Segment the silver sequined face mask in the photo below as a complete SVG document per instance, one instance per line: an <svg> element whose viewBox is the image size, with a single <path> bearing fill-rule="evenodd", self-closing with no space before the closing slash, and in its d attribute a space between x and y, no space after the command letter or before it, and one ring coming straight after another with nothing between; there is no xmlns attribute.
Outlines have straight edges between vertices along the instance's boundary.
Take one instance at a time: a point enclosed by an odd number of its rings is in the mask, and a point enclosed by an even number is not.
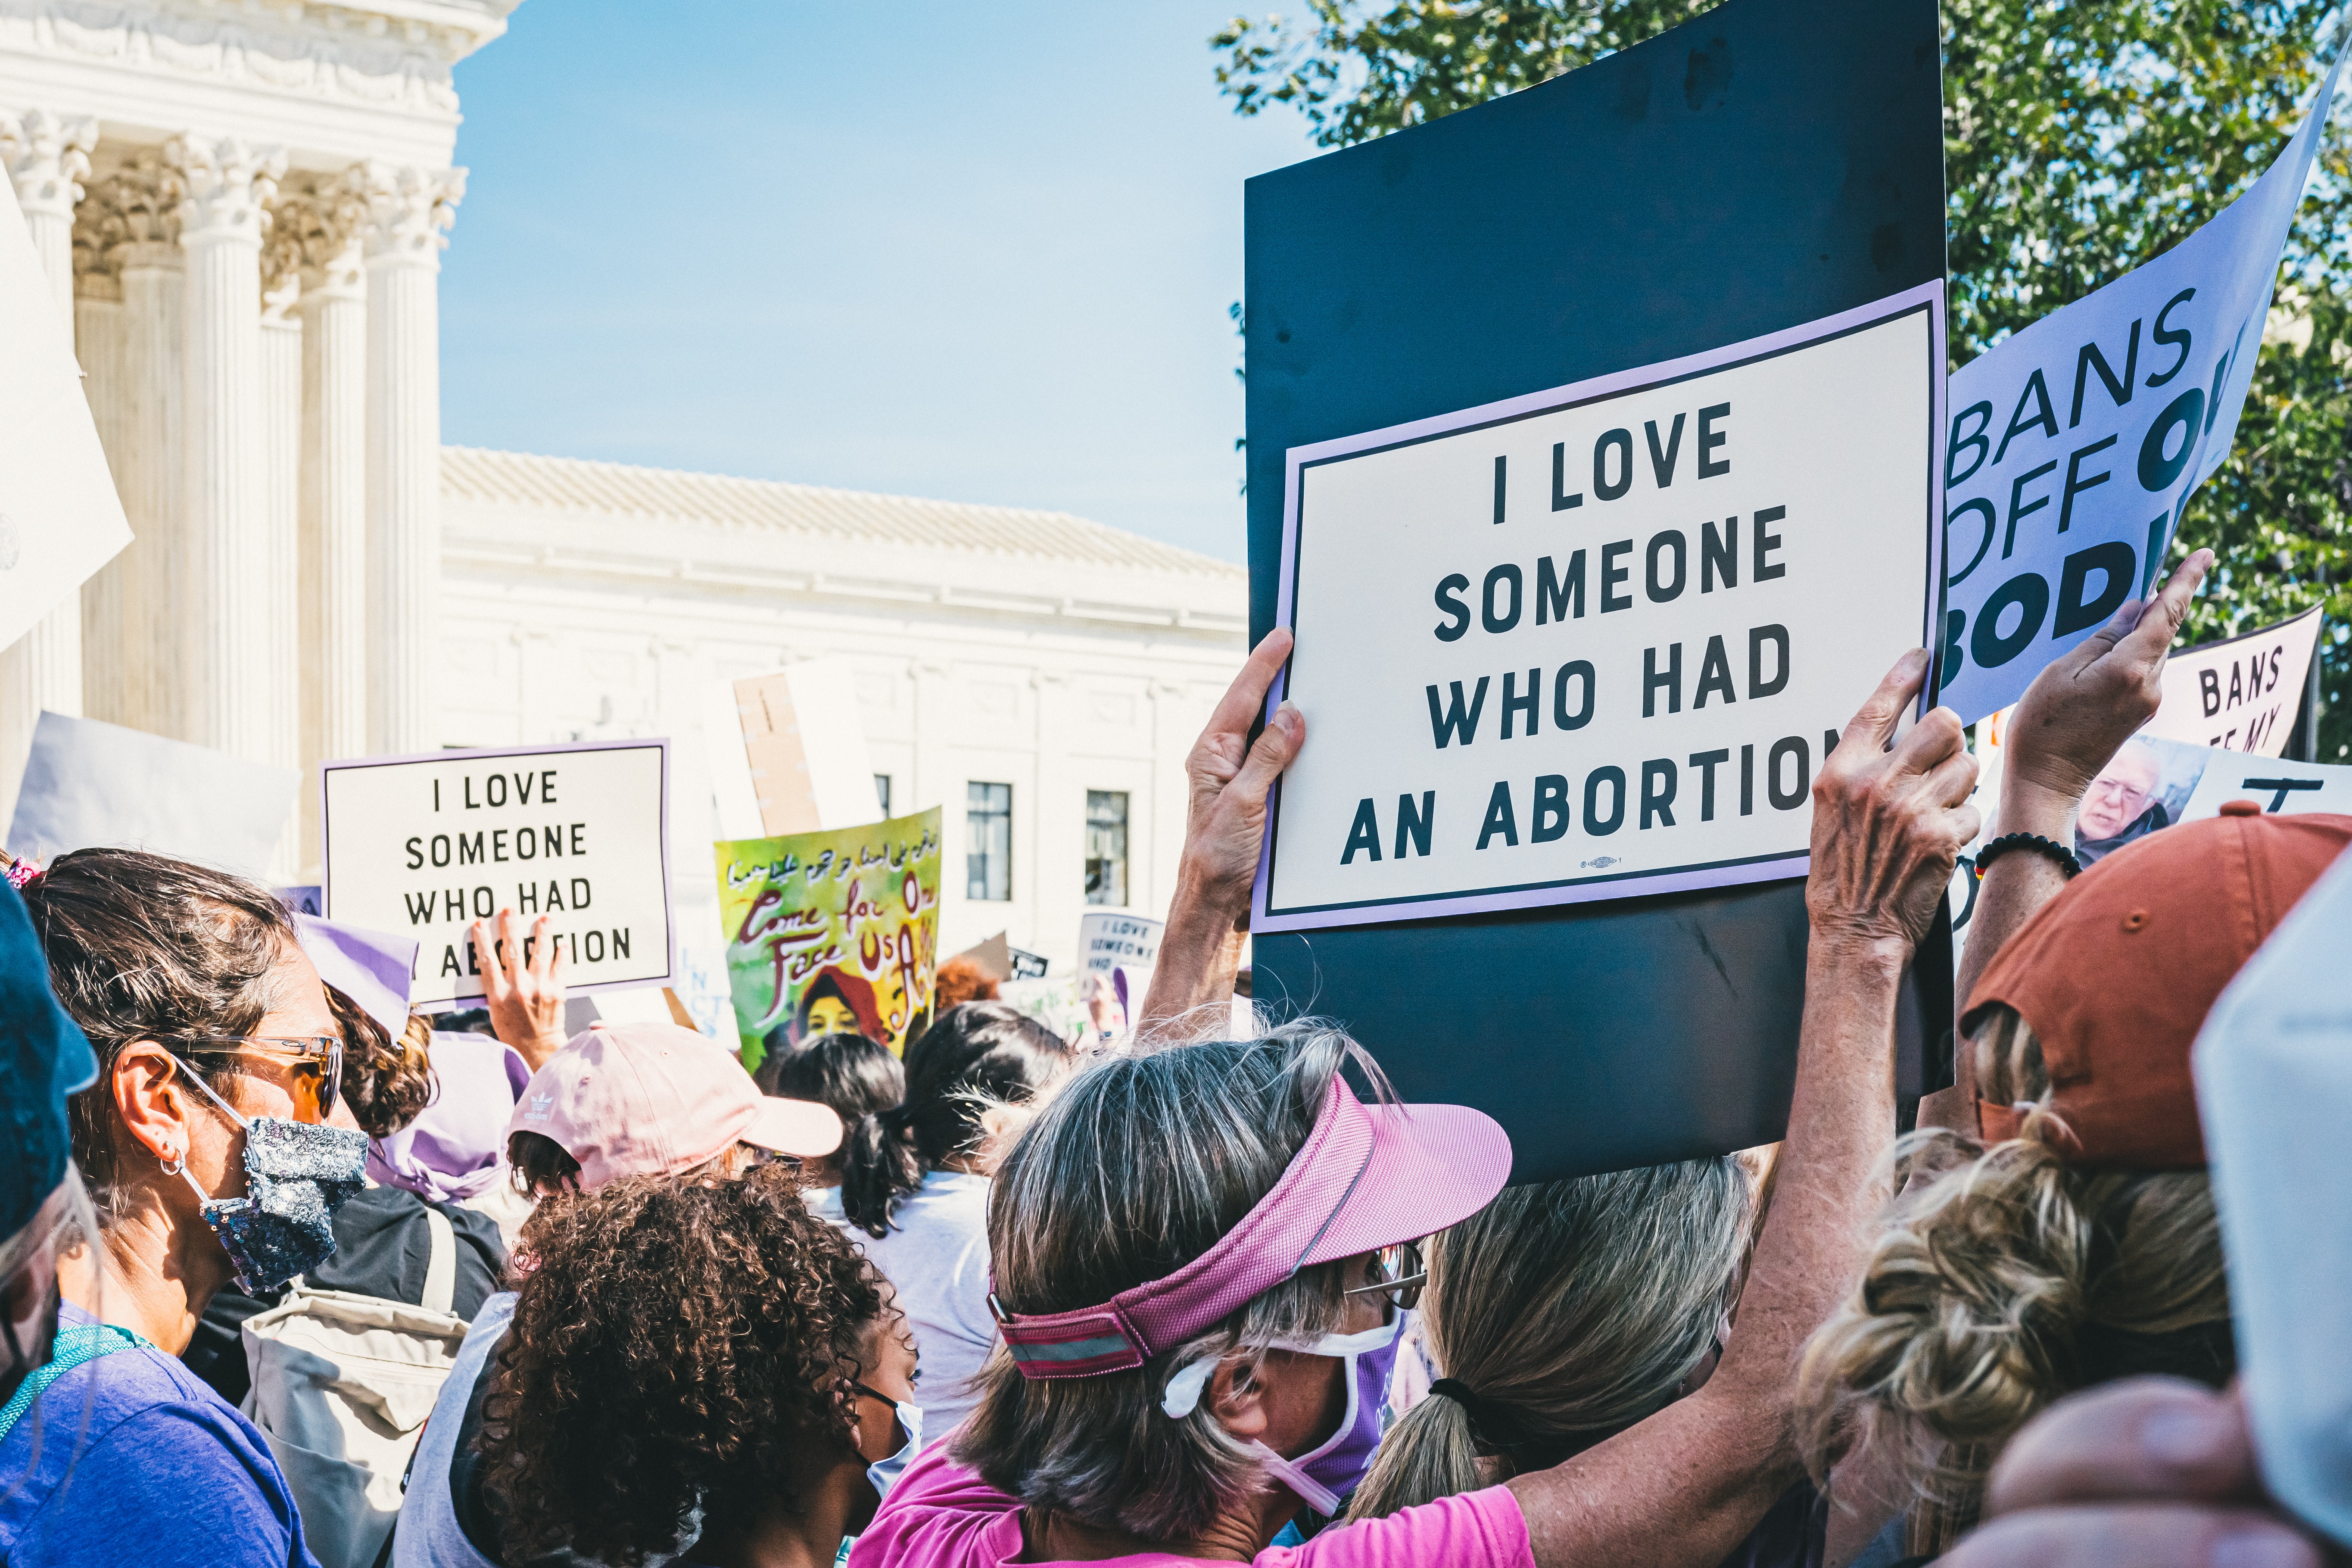
<svg viewBox="0 0 2352 1568"><path fill-rule="evenodd" d="M197 1194L205 1218L223 1245L236 1270L238 1288L248 1295L275 1289L323 1262L335 1249L331 1215L362 1187L367 1140L359 1131L269 1117L245 1118L221 1100L193 1068L173 1058L189 1081L246 1132L247 1197L214 1199L186 1173L184 1158L164 1168L184 1177Z"/></svg>

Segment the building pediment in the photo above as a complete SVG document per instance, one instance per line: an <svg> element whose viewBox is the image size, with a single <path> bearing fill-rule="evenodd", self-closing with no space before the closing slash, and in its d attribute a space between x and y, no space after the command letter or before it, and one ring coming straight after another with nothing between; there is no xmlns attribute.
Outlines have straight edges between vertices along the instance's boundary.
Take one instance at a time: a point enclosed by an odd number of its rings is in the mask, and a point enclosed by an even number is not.
<svg viewBox="0 0 2352 1568"><path fill-rule="evenodd" d="M449 163L459 118L453 65L501 35L517 0L375 0L341 5L278 0L267 5L184 0L0 0L0 105L37 105L58 115L96 118L106 142L143 145L191 129L286 147L296 168L331 169L367 156L439 167Z"/></svg>

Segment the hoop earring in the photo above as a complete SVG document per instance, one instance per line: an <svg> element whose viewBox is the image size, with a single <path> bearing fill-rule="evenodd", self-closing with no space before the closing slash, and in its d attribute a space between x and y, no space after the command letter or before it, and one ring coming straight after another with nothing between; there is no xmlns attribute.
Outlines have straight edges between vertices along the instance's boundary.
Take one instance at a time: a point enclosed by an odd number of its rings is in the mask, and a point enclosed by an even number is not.
<svg viewBox="0 0 2352 1568"><path fill-rule="evenodd" d="M180 1176L184 1173L186 1166L184 1153L166 1160L160 1160L162 1173L168 1177Z"/></svg>

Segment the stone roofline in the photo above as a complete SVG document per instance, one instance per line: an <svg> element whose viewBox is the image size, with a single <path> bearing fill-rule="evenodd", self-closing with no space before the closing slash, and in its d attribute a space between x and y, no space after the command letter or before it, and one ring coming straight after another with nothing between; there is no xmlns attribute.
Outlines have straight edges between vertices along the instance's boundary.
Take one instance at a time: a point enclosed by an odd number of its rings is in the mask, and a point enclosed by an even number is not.
<svg viewBox="0 0 2352 1568"><path fill-rule="evenodd" d="M1246 569L1065 513L931 500L804 485L452 447L444 465L442 554L446 566L465 575L548 586L908 616L1025 624L1034 629L1181 637L1238 647L1246 635ZM907 538L901 529L839 527L839 518L746 517L751 505L852 512L870 505L904 524L910 508L925 538ZM1035 529L1053 536L1046 549L1009 548L999 540L953 538L961 519L981 534ZM485 458L516 458L518 470L489 484L465 484L451 471ZM567 480L675 492L667 495L583 499ZM555 495L536 498L525 463L540 469ZM698 489L714 504L707 510L691 504ZM544 525L562 519L560 535Z"/></svg>

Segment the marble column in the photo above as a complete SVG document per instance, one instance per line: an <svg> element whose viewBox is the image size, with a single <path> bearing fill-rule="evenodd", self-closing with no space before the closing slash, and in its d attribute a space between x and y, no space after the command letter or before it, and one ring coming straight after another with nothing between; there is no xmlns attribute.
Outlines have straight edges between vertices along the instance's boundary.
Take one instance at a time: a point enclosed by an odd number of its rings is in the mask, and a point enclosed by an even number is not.
<svg viewBox="0 0 2352 1568"><path fill-rule="evenodd" d="M299 637L300 602L299 497L303 406L302 322L297 311L300 289L299 245L274 232L263 251L260 306L261 458L263 507L257 519L263 531L261 598L277 611L263 617L271 710L268 717L273 753L263 759L289 767L307 768L301 746L305 670ZM273 858L270 874L280 885L316 880L299 874L315 861L316 791L301 788Z"/></svg>
<svg viewBox="0 0 2352 1568"><path fill-rule="evenodd" d="M125 360L129 325L119 268L108 265L96 247L76 244L75 342L97 433L119 487L124 464ZM81 590L83 713L110 722L126 723L121 700L134 664L127 656L127 632L121 613L121 554L85 583ZM139 548L136 536L125 552Z"/></svg>
<svg viewBox="0 0 2352 1568"><path fill-rule="evenodd" d="M75 206L84 193L78 180L89 172L88 153L97 143L94 120L64 121L37 109L20 115L0 116L0 151L60 315L71 333L74 284L72 236ZM13 813L16 793L38 714L44 709L78 716L82 710L81 595L69 593L46 617L0 654L0 832Z"/></svg>
<svg viewBox="0 0 2352 1568"><path fill-rule="evenodd" d="M73 234L76 206L85 194L79 181L89 173L89 154L96 146L99 126L94 119L64 120L36 109L21 115L0 115L0 159L6 163L28 228L60 312L70 320L73 303Z"/></svg>
<svg viewBox="0 0 2352 1568"><path fill-rule="evenodd" d="M271 661L290 669L297 667L300 650L299 602L300 594L299 504L303 419L303 323L297 310L300 286L297 261L285 258L275 276L266 271L260 315L262 489L268 601L290 612L271 616ZM299 755L299 718L288 728L284 753L289 764ZM300 713L299 683L296 681L294 713Z"/></svg>
<svg viewBox="0 0 2352 1568"><path fill-rule="evenodd" d="M302 755L306 769L320 761L364 755L368 748L366 521L366 295L361 237L367 205L338 183L323 183L305 198L280 207L280 219L300 242L301 430L299 502L299 634L304 658ZM318 858L315 795L304 791L304 865Z"/></svg>
<svg viewBox="0 0 2352 1568"><path fill-rule="evenodd" d="M179 245L179 178L151 148L98 184L83 205L78 230L92 316L120 311L119 344L110 380L98 383L98 426L133 537L131 542L86 584L84 601L90 621L85 643L96 655L86 673L93 717L161 734L182 734L174 585L179 576L184 267Z"/></svg>
<svg viewBox="0 0 2352 1568"><path fill-rule="evenodd" d="M267 205L286 164L283 151L256 148L236 138L182 136L166 145L165 156L185 183L180 237L186 261L184 382L184 559L174 600L181 620L185 738L255 761L291 763L296 744L298 671L272 667L272 620L295 614L292 594L273 599L263 428L264 393L260 321L260 257L268 228ZM290 586L291 553L282 563Z"/></svg>
<svg viewBox="0 0 2352 1568"><path fill-rule="evenodd" d="M465 184L465 171L396 167L372 162L352 171L350 184L369 204L362 242L367 285L366 493L370 669L369 746L378 752L410 752L439 744L436 605L440 587L437 283L440 253Z"/></svg>

